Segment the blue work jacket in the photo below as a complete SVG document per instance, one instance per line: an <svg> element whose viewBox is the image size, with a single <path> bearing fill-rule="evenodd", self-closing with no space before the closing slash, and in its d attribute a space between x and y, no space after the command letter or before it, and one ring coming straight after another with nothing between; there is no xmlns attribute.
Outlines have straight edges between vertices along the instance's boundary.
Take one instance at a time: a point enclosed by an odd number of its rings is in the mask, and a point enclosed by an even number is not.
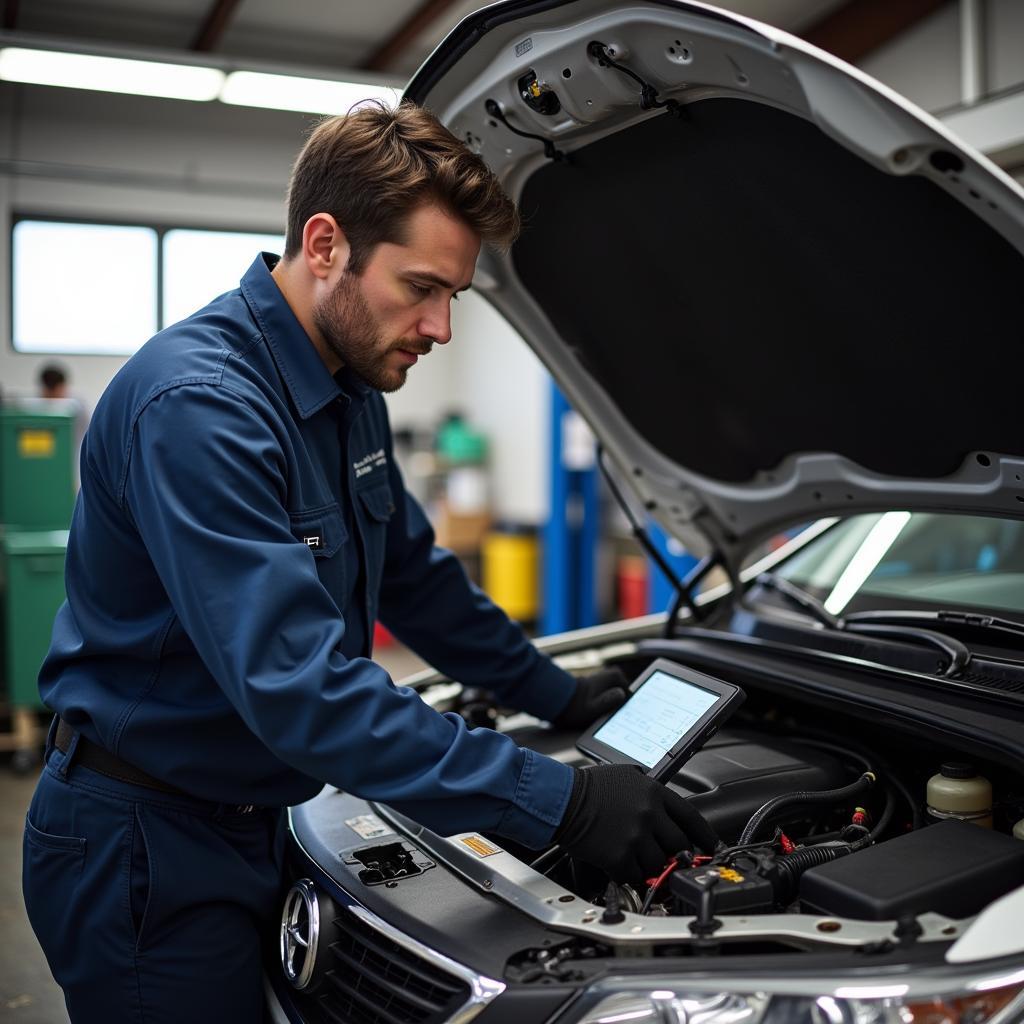
<svg viewBox="0 0 1024 1024"><path fill-rule="evenodd" d="M67 600L56 616L52 645L39 677L42 700L84 735L140 769L197 797L232 804L291 805L311 798L325 782L368 799L385 801L441 833L490 829L536 847L546 843L562 816L571 787L571 769L488 729L469 729L458 715L437 713L370 659L373 624L378 617L400 639L451 678L489 689L505 704L551 719L567 704L576 683L532 646L518 627L468 580L457 558L437 546L423 510L405 489L397 466L383 397L352 374L330 374L269 273L275 258L265 254L255 260L238 288L150 340L117 374L98 404L83 447L81 488L72 523L66 570Z"/></svg>

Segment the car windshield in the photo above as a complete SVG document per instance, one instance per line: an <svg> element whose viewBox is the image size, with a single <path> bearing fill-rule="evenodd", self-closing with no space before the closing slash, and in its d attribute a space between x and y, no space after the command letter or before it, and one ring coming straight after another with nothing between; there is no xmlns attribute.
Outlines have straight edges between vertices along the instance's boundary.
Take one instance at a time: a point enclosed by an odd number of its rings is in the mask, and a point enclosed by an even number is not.
<svg viewBox="0 0 1024 1024"><path fill-rule="evenodd" d="M998 611L1024 612L1024 522L992 518L894 511L877 514L857 515L841 521L777 568L777 574L818 597L832 614L875 608L956 608L961 606Z"/></svg>

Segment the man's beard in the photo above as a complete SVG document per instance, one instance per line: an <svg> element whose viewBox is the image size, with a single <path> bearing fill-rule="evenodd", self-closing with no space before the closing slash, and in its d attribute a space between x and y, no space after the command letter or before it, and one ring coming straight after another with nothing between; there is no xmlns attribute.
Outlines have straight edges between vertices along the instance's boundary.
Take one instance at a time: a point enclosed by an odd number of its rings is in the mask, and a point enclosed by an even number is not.
<svg viewBox="0 0 1024 1024"><path fill-rule="evenodd" d="M394 392L406 382L408 367L390 368L388 364L391 354L400 348L420 355L429 352L432 345L431 339L424 338L387 344L354 275L345 274L332 293L313 309L313 321L329 349L348 367L374 389L383 392Z"/></svg>

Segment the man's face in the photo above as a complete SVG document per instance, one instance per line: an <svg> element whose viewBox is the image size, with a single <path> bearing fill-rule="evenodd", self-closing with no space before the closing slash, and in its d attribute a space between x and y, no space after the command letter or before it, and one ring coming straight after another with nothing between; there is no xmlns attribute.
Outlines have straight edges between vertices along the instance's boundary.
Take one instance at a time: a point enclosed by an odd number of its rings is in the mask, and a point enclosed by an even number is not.
<svg viewBox="0 0 1024 1024"><path fill-rule="evenodd" d="M329 350L374 388L388 393L404 385L408 370L436 344L445 344L451 339L450 304L456 294L470 286L481 241L468 225L431 204L418 207L407 219L405 244L381 243L372 252L359 277L345 271L331 293L313 309L314 322Z"/></svg>

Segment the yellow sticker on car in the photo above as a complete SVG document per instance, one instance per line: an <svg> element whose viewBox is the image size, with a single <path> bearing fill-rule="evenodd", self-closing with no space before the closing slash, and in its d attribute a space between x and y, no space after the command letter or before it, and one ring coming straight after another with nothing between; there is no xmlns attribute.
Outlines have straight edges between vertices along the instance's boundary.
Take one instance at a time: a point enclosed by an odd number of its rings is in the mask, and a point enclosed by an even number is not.
<svg viewBox="0 0 1024 1024"><path fill-rule="evenodd" d="M502 852L501 849L488 842L478 835L467 836L461 837L460 842L481 858L490 856Z"/></svg>

